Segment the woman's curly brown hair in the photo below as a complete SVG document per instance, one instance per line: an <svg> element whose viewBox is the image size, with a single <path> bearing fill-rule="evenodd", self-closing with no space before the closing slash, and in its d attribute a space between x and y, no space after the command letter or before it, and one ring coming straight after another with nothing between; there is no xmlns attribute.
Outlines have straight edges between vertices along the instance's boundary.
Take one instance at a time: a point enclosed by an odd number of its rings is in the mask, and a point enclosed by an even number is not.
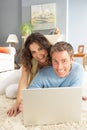
<svg viewBox="0 0 87 130"><path fill-rule="evenodd" d="M36 43L41 47L47 51L48 53L48 58L50 61L50 54L51 44L50 43L44 35L40 33L36 32L37 33L32 33L32 34L28 36L25 42L24 47L22 50L21 62L24 67L28 70L31 70L32 64L31 62L33 57L32 56L31 52L29 48L31 44L35 42Z"/></svg>

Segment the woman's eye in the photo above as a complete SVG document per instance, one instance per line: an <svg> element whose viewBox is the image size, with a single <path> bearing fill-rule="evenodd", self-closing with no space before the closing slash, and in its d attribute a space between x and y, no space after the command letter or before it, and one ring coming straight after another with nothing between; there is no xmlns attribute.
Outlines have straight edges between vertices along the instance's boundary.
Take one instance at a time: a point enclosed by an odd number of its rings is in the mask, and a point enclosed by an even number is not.
<svg viewBox="0 0 87 130"><path fill-rule="evenodd" d="M32 51L31 54L35 54L35 51Z"/></svg>
<svg viewBox="0 0 87 130"><path fill-rule="evenodd" d="M38 48L39 51L43 49L44 48Z"/></svg>

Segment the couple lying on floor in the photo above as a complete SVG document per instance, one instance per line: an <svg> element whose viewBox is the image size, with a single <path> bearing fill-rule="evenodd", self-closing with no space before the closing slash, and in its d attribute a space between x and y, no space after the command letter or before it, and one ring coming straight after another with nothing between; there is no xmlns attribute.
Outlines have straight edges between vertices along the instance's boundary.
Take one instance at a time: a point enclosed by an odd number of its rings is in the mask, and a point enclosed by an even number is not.
<svg viewBox="0 0 87 130"><path fill-rule="evenodd" d="M69 43L65 42L58 42L54 45L51 47L50 54L49 54L51 58L51 60L50 59L50 58L46 58L48 55L47 51L43 48L40 48L36 41L33 41L33 43L29 45L28 43L29 43L31 37L30 37L26 40L24 48L26 48L27 47L31 54L31 57L35 58L32 60L32 64L34 64L36 65L34 60L36 59L38 61L42 62L42 67L41 65L41 64L37 64L38 68L38 71L36 75L31 82L29 86L28 85L28 81L26 84L22 84L24 85L20 92L21 94L22 89L27 87L24 86L28 86L28 88L34 88L57 87L70 87L81 86L83 80L84 74L84 70L82 66L82 65L79 64L74 62L73 56L74 52L73 48ZM10 109L9 109L7 113L9 117L10 116L17 115L21 110L20 105L22 97L20 93L20 97L18 99L17 97L16 104ZM34 66L32 73L31 71L32 76L31 76L32 78L34 74L35 76L35 68ZM20 90L20 86L19 85L18 90ZM51 67L51 62L49 62L52 61L52 65ZM23 67L22 69L22 74L23 72ZM29 72L27 76L28 78L29 74ZM36 34L32 34L30 35L34 35ZM30 64L29 67L31 67ZM44 69L43 66L43 64L44 65ZM26 77L23 78L26 79ZM24 74L23 76L25 76ZM25 51L24 52L25 54ZM46 62L43 62L44 61ZM25 64L24 65L25 67Z"/></svg>

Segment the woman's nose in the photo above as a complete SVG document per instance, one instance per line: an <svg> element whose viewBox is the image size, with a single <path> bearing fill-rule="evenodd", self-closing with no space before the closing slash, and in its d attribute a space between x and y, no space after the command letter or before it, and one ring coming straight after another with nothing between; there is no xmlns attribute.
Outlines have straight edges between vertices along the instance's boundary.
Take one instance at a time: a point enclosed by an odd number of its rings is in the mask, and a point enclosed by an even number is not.
<svg viewBox="0 0 87 130"><path fill-rule="evenodd" d="M38 53L37 51L36 56L39 57L40 55L39 51Z"/></svg>

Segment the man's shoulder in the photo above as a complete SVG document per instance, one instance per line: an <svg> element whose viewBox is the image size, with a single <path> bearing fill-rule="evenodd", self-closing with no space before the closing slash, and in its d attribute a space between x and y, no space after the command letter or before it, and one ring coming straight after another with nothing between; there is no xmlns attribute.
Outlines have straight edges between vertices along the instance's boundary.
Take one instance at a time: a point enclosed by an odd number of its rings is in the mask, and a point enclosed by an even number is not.
<svg viewBox="0 0 87 130"><path fill-rule="evenodd" d="M73 65L73 69L82 69L83 70L84 69L82 65L76 62L74 62Z"/></svg>
<svg viewBox="0 0 87 130"><path fill-rule="evenodd" d="M77 75L81 75L79 76L84 75L84 69L82 65L76 62L74 62L72 66L72 71L71 72Z"/></svg>
<svg viewBox="0 0 87 130"><path fill-rule="evenodd" d="M47 66L43 68L38 72L43 73L44 73L48 72L53 71L53 67L51 66Z"/></svg>

